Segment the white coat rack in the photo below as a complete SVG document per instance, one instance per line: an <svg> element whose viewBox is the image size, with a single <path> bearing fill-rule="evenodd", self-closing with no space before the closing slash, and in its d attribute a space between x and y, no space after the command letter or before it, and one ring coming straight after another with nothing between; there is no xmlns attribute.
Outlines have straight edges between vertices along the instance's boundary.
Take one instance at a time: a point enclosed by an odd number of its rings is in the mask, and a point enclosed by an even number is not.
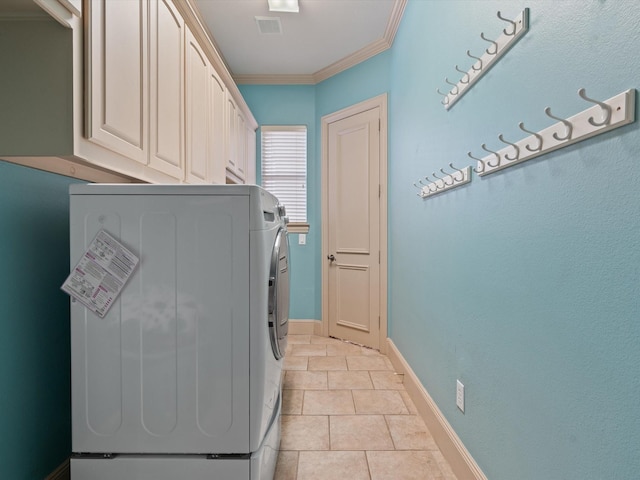
<svg viewBox="0 0 640 480"><path fill-rule="evenodd" d="M480 35L481 38L491 44L480 57L473 56L467 49L467 56L475 60L475 62L466 73L456 65L455 69L459 72L464 74L458 82L454 83L445 78L445 82L453 87L446 93L442 93L440 89L436 89L437 93L443 96L442 103L447 110L451 108L506 52L528 31L529 23L529 9L525 8L513 21L503 17L499 11L496 13L498 18L510 24L496 40L492 40L486 37L483 31Z"/></svg>
<svg viewBox="0 0 640 480"><path fill-rule="evenodd" d="M621 93L603 102L589 98L583 87L578 92L579 97L595 105L569 118L565 119L553 115L550 108L546 107L544 111L547 116L558 122L536 133L527 130L521 121L518 128L530 135L514 143L506 140L502 134L498 135L499 140L508 146L496 151L491 150L484 144L480 147L490 154L478 159L468 152L470 158L477 160L477 167L473 169L478 175L482 176L499 171L556 150L576 143L631 123L635 120L635 89L631 89Z"/></svg>
<svg viewBox="0 0 640 480"><path fill-rule="evenodd" d="M459 169L453 166L450 162L449 167L456 171L448 174L442 167L440 170L444 176L439 178L435 173L431 173L435 180L431 180L428 176L425 177L426 183L421 179L413 185L420 190L417 195L423 198L429 197L468 183L471 181L471 167L469 166Z"/></svg>

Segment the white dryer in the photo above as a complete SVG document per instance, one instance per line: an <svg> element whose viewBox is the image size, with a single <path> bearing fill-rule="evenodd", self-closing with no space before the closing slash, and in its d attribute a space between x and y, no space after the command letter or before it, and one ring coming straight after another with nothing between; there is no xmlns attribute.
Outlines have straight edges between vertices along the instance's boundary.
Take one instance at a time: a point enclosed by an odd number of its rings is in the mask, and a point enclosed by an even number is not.
<svg viewBox="0 0 640 480"><path fill-rule="evenodd" d="M92 184L70 186L71 264L72 269L99 231L104 230L139 257L138 267L105 317L100 318L76 301L71 302L72 390L72 480L153 480L272 479L280 440L281 374L288 324L289 292L288 243L284 210L274 196L257 186L125 185Z"/></svg>

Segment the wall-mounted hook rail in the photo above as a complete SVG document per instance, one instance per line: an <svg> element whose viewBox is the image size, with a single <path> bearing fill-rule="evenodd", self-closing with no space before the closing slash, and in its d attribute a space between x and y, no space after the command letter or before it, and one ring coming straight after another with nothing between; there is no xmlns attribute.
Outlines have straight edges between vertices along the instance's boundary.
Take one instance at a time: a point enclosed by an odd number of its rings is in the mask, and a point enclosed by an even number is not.
<svg viewBox="0 0 640 480"><path fill-rule="evenodd" d="M442 168L439 170L445 175L442 177L438 177L434 172L430 175L436 179L435 181L431 181L428 176L424 178L430 183L425 184L421 181L414 183L413 185L420 190L418 194L421 198L426 198L465 184L471 182L471 167L469 166L461 168L454 167L452 163L449 163L449 167L454 170L452 173L448 173Z"/></svg>
<svg viewBox="0 0 640 480"><path fill-rule="evenodd" d="M471 54L470 50L467 50L467 56L471 58L474 62L466 73L456 66L456 71L464 74L462 78L455 84L447 81L447 83L454 85L441 101L441 102L448 111L464 94L469 89L526 33L529 27L529 9L525 8L514 20L510 20L503 17L498 10L497 17L501 20L509 23L510 25L503 29L501 34L497 39L493 40L485 36L484 32L480 33L481 38L492 44L483 53L479 58Z"/></svg>
<svg viewBox="0 0 640 480"><path fill-rule="evenodd" d="M515 143L507 142L501 134L499 139L508 144L508 146L496 152L492 152L481 159L471 156L477 161L476 174L483 176L510 167L539 156L576 143L625 125L635 121L635 101L636 89L630 89L602 102L588 98L583 88L578 91L579 96L595 105L569 118L564 119L550 115L549 107L545 108L545 112L549 117L559 121L548 127L536 133L525 129L523 123L519 122L520 129L530 135ZM496 157L508 159L504 162L493 163Z"/></svg>

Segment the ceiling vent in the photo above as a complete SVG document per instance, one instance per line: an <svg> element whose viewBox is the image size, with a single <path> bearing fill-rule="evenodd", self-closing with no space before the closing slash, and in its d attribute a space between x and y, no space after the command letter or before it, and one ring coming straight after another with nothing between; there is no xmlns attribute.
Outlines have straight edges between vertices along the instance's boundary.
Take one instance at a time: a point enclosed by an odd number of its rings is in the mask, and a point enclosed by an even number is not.
<svg viewBox="0 0 640 480"><path fill-rule="evenodd" d="M255 18L260 34L264 35L273 34L282 34L282 29L280 19L279 17L268 17L256 16Z"/></svg>

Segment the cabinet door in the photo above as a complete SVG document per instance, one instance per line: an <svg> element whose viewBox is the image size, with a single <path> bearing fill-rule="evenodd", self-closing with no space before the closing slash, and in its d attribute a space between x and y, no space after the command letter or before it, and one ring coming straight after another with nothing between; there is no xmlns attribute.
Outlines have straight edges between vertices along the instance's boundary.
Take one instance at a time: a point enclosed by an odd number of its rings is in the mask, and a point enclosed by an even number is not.
<svg viewBox="0 0 640 480"><path fill-rule="evenodd" d="M238 111L236 128L237 142L236 174L240 179L245 180L246 176L247 160L247 151L248 145L246 123L243 115Z"/></svg>
<svg viewBox="0 0 640 480"><path fill-rule="evenodd" d="M148 96L147 25L147 0L114 1L104 0L91 0L86 2L87 12L87 89L89 93L87 105L87 136L90 140L145 165L148 157L146 148L148 132L147 100Z"/></svg>
<svg viewBox="0 0 640 480"><path fill-rule="evenodd" d="M208 146L207 141L208 137L209 97L209 66L206 56L188 28L185 28L186 34L186 81L185 85L186 95L185 115L186 119L185 125L186 133L186 182L191 183L205 183L209 181L207 168L208 160Z"/></svg>
<svg viewBox="0 0 640 480"><path fill-rule="evenodd" d="M210 69L210 90L211 94L210 109L210 126L209 131L210 161L211 183L217 183L224 184L226 176L226 147L227 143L226 132L226 116L225 112L226 94L226 87L212 66Z"/></svg>
<svg viewBox="0 0 640 480"><path fill-rule="evenodd" d="M245 183L250 184L256 184L256 131L249 127L247 130L248 141L247 158L247 171L245 181Z"/></svg>
<svg viewBox="0 0 640 480"><path fill-rule="evenodd" d="M229 94L227 97L227 116L228 120L227 125L227 167L231 172L235 174L237 170L237 107L235 102Z"/></svg>
<svg viewBox="0 0 640 480"><path fill-rule="evenodd" d="M184 66L184 21L170 0L151 0L150 5L150 161L150 166L179 180L184 179L184 144L183 140L184 110L183 90Z"/></svg>

